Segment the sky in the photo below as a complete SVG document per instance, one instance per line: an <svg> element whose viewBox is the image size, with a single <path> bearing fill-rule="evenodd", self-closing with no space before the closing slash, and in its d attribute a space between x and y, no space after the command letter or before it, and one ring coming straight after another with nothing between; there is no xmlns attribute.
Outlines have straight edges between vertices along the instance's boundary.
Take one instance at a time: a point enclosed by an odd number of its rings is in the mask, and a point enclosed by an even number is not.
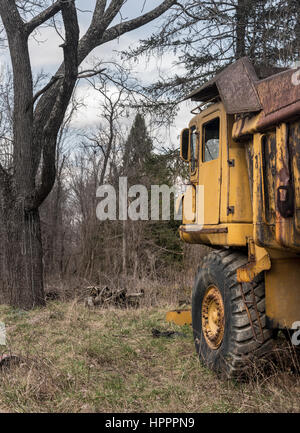
<svg viewBox="0 0 300 433"><path fill-rule="evenodd" d="M63 59L62 49L58 46L63 42L53 28L46 27L39 29L38 33L29 42L31 61L34 73L42 71L49 74L54 74ZM161 23L161 18L154 21L138 29L121 36L119 40L113 41L95 49L82 66L83 70L96 58L108 62L115 59L118 60L118 55L114 52L128 49L137 45L139 40L145 38L158 29ZM80 110L73 122L74 128L80 128L95 127L99 122L99 116L101 101L99 94L90 85L86 80L81 80L77 92L79 97L84 100L85 107ZM173 65L176 60L173 54L168 54L159 59L152 56L148 61L142 57L139 62L134 64L134 75L137 80L141 80L144 83L151 83L158 77L160 73L169 75L178 71L178 66ZM163 128L158 132L170 143L179 145L179 141L178 137L181 130L188 124L191 117L189 103L182 103L180 112L171 128L167 131ZM121 10L123 20L131 19L149 11L160 4L163 0L128 0ZM78 15L80 28L80 35L82 36L88 28L96 1L94 0L78 0L76 3L80 11ZM1 62L3 63L9 60L2 54ZM121 18L117 17L112 24L113 25ZM131 121L127 119L123 122Z"/></svg>

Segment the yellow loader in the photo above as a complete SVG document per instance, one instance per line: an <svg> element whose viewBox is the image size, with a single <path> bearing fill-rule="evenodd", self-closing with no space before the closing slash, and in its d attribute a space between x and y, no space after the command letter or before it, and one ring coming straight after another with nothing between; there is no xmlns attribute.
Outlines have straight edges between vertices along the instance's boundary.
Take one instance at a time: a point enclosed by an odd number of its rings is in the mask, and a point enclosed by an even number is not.
<svg viewBox="0 0 300 433"><path fill-rule="evenodd" d="M242 58L224 70L213 79L187 97L202 103L192 112L195 116L181 134L181 159L189 164L190 183L181 201L183 223L179 230L181 239L187 243L207 245L213 248L213 252L204 258L196 276L192 299L192 324L196 349L201 360L211 369L234 376L243 372L253 357L264 355L271 350L274 334L280 329L291 330L300 328L300 74L295 68L264 77L260 76L260 71L252 65L247 58Z"/></svg>

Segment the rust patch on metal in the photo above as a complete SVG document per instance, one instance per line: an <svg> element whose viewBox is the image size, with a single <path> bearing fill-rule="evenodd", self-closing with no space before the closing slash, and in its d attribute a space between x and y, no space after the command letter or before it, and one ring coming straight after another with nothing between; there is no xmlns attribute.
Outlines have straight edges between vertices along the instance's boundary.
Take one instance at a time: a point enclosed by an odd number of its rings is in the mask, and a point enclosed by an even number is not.
<svg viewBox="0 0 300 433"><path fill-rule="evenodd" d="M282 146L280 149L279 164L281 167L278 172L278 185L277 190L276 203L277 209L282 218L288 218L294 216L294 189L292 184L292 180L291 159L289 142L288 137L289 133L288 127L284 135ZM283 150L285 154L285 158L283 154Z"/></svg>
<svg viewBox="0 0 300 433"><path fill-rule="evenodd" d="M258 78L253 67L250 63L248 59L242 59L239 61L227 68L225 72L219 76L216 82L219 92L228 114L256 112L260 111L262 108L257 92L256 88L254 83L258 80Z"/></svg>
<svg viewBox="0 0 300 433"><path fill-rule="evenodd" d="M260 119L257 125L257 130L259 131L263 131L268 128L274 125L278 124L296 116L299 115L300 111L300 101L298 101L289 106L280 109L272 114L266 115ZM284 95L283 98L284 100Z"/></svg>
<svg viewBox="0 0 300 433"><path fill-rule="evenodd" d="M275 187L276 165L276 135L274 131L273 131L263 137L262 144L262 157L263 171L262 175L263 179L264 204L265 208L265 221L271 224L275 224L276 219L275 208Z"/></svg>
<svg viewBox="0 0 300 433"><path fill-rule="evenodd" d="M186 99L190 98L195 101L201 101L205 102L220 95L225 106L227 113L231 114L257 112L261 110L262 108L256 89L255 82L259 79L252 64L250 62L248 58L243 58L230 65L214 78L187 96Z"/></svg>
<svg viewBox="0 0 300 433"><path fill-rule="evenodd" d="M268 115L291 105L300 100L300 86L293 85L292 78L295 73L295 70L287 70L287 71L274 75L264 80L262 80L256 83L256 86L265 114Z"/></svg>

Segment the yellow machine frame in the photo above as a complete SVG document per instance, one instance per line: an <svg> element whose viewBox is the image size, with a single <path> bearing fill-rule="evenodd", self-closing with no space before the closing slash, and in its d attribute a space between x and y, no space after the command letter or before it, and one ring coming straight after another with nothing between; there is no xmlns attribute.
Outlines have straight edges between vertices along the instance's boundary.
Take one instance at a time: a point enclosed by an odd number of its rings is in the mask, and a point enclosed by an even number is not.
<svg viewBox="0 0 300 433"><path fill-rule="evenodd" d="M187 128L182 132L181 157L190 165L190 188L182 198L183 223L180 229L181 239L187 243L248 249L248 264L237 271L238 282L251 282L261 272L265 272L266 312L269 328L291 328L293 323L300 320L300 116L292 112L270 121L265 110L248 116L240 116L228 113L223 102L216 102L191 120L188 130L196 130L197 141L195 170L192 171L190 150L186 159L183 154L183 141L187 134ZM203 125L216 117L220 117L220 142L219 157L213 161L203 162ZM198 208L200 203L197 191L197 185L204 185L204 221L200 221Z"/></svg>

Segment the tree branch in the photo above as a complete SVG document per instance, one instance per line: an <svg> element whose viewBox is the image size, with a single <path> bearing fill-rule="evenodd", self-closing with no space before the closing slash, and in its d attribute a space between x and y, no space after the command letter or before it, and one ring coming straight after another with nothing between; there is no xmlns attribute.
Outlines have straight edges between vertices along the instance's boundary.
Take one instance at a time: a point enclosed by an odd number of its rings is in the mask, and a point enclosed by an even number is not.
<svg viewBox="0 0 300 433"><path fill-rule="evenodd" d="M27 110L32 106L34 105L38 98L55 84L58 80L63 78L63 75L56 75L52 77L48 84L35 94L31 103L27 108Z"/></svg>
<svg viewBox="0 0 300 433"><path fill-rule="evenodd" d="M107 0L97 0L96 8L99 12L99 15L100 17L104 15L105 10L107 2Z"/></svg>
<svg viewBox="0 0 300 433"><path fill-rule="evenodd" d="M61 9L61 1L59 0L54 3L48 8L35 17L29 22L25 24L25 29L26 33L28 36L38 27L47 21L58 13Z"/></svg>
<svg viewBox="0 0 300 433"><path fill-rule="evenodd" d="M176 0L165 0L162 4L151 11L137 18L123 22L119 24L107 29L103 34L101 41L97 41L99 45L110 41L126 33L142 26L148 23L157 18L169 9L173 5L176 3Z"/></svg>
<svg viewBox="0 0 300 433"><path fill-rule="evenodd" d="M112 0L104 14L101 24L102 27L103 25L106 29L109 26L112 21L116 16L124 4L125 4L126 0Z"/></svg>
<svg viewBox="0 0 300 433"><path fill-rule="evenodd" d="M98 46L120 36L125 33L133 30L148 23L162 15L165 12L177 1L175 0L165 0L157 7L145 14L137 18L123 22L115 26L108 28L109 25L119 11L125 0L113 0L101 20L97 21L96 18L100 19L96 10L91 25L86 33L81 40L79 46L79 62L81 63L92 50Z"/></svg>
<svg viewBox="0 0 300 433"><path fill-rule="evenodd" d="M64 74L55 103L48 121L45 126L43 134L43 156L42 177L41 184L36 193L34 204L35 207L40 205L48 195L52 188L55 181L56 171L55 157L56 143L58 133L66 113L78 76L78 57L77 57L79 37L79 28L76 8L73 0L61 2L62 15L65 29L65 42L62 46L64 53Z"/></svg>
<svg viewBox="0 0 300 433"><path fill-rule="evenodd" d="M89 78L93 77L102 73L107 69L105 68L101 69L96 71L92 70L81 71L79 75L78 74L78 79Z"/></svg>
<svg viewBox="0 0 300 433"><path fill-rule="evenodd" d="M80 41L78 47L78 67L85 59L96 47L125 33L141 26L157 18L170 8L175 2L175 0L164 0L158 7L136 19L124 22L107 30L107 28L121 8L125 0L112 0L105 12L107 0L97 0L92 21L87 31ZM43 138L40 131L43 129L49 118L50 114L53 109L60 87L60 83L56 82L43 94L35 108L34 117L34 147L35 151L34 158L34 166L35 172L37 172L42 152ZM64 64L62 64L58 70L57 75L64 74Z"/></svg>

